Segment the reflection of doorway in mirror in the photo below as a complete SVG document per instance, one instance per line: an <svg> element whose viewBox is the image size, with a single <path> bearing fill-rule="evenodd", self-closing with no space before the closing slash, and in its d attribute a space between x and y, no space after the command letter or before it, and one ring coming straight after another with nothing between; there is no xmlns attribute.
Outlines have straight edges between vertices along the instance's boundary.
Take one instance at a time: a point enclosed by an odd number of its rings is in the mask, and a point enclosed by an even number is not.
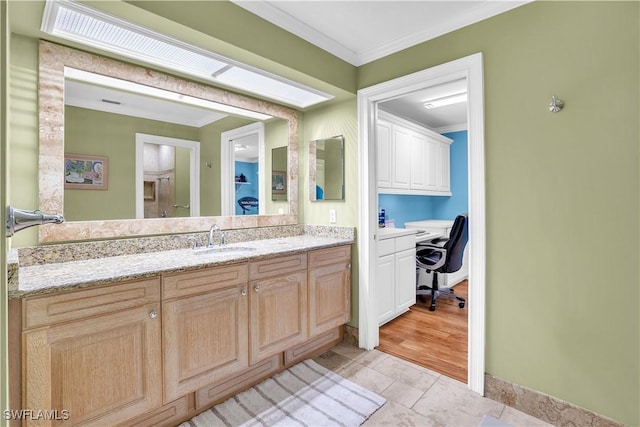
<svg viewBox="0 0 640 427"><path fill-rule="evenodd" d="M199 215L199 142L139 133L136 136L136 218L162 218L185 217ZM153 194L147 193L154 186Z"/></svg>
<svg viewBox="0 0 640 427"><path fill-rule="evenodd" d="M264 163L265 125L261 121L251 124L221 132L221 166L221 211L223 216L230 215L264 214ZM242 209L238 201L243 197L250 197L258 200L257 205L253 202L250 210Z"/></svg>
<svg viewBox="0 0 640 427"><path fill-rule="evenodd" d="M234 164L235 208L235 215L259 215L259 205L258 207L259 197L260 180L259 173L259 137L257 132L233 139L234 155ZM246 201L255 199L255 203L250 205L240 203L241 199Z"/></svg>
<svg viewBox="0 0 640 427"><path fill-rule="evenodd" d="M189 216L189 150L184 148L165 145L151 144L145 144L144 151L145 166L144 177L144 182L156 182L154 198L144 197L144 218L161 218L184 217Z"/></svg>

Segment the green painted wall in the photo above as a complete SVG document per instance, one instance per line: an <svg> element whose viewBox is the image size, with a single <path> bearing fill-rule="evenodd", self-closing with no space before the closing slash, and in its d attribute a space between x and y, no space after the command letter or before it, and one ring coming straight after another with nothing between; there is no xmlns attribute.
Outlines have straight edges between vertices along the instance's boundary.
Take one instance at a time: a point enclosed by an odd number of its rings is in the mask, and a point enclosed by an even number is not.
<svg viewBox="0 0 640 427"><path fill-rule="evenodd" d="M487 319L486 371L496 376L554 396L631 425L640 425L639 258L639 42L639 2L535 2L359 68L359 87L364 87L477 52L484 54L487 218ZM554 94L567 101L565 109L559 114L549 113L547 105Z"/></svg>
<svg viewBox="0 0 640 427"><path fill-rule="evenodd" d="M6 183L7 188L8 204L22 209L37 209L39 205L38 176L39 153L38 148L38 100L37 93L38 71L38 49L37 40L11 33L10 42L10 63L9 94L10 138L7 151L8 179ZM11 238L12 247L36 245L38 241L38 231L36 226L21 231ZM10 10L13 10L15 3L11 1Z"/></svg>
<svg viewBox="0 0 640 427"><path fill-rule="evenodd" d="M356 114L356 102L355 97L351 100L328 106L324 106L305 112L303 116L303 136L299 143L299 161L301 173L299 181L300 200L299 205L301 222L305 224L324 225L329 225L329 209L336 209L336 225L347 226L358 226L358 134ZM345 201L310 201L309 188L309 177L307 172L309 168L309 141L331 137L343 134L345 141ZM358 247L355 243L352 248L352 315L349 324L354 327L358 327L358 302L359 298L358 261Z"/></svg>

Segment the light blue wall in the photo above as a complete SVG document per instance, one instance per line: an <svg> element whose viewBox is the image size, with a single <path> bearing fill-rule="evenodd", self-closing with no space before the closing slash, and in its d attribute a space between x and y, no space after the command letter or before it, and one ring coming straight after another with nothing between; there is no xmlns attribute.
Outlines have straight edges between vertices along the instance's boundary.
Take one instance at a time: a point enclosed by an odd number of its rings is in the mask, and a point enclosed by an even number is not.
<svg viewBox="0 0 640 427"><path fill-rule="evenodd" d="M427 219L454 219L459 213L468 212L468 164L467 141L467 131L460 131L442 134L453 140L450 153L451 185L452 196L448 197L438 196L396 195L379 194L379 209L385 209L387 220L393 219L397 228L403 228L405 222Z"/></svg>
<svg viewBox="0 0 640 427"><path fill-rule="evenodd" d="M235 163L235 176L240 176L241 173L245 175L246 180L249 184L239 186L235 196L236 204L235 202L236 215L242 215L242 210L236 201L242 197L250 196L258 199L259 195L258 163L253 163L237 161ZM257 214L257 212L248 211L254 214Z"/></svg>

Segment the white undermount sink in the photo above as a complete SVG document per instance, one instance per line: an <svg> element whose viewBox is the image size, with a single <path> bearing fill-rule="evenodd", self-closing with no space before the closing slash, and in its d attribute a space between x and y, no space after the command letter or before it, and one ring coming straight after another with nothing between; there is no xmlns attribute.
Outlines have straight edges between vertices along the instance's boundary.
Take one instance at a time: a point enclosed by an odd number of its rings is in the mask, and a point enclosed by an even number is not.
<svg viewBox="0 0 640 427"><path fill-rule="evenodd" d="M193 251L196 254L208 254L223 253L227 254L232 253L238 253L255 251L257 248L249 247L244 247L222 246L216 246L214 247L202 247L194 248Z"/></svg>

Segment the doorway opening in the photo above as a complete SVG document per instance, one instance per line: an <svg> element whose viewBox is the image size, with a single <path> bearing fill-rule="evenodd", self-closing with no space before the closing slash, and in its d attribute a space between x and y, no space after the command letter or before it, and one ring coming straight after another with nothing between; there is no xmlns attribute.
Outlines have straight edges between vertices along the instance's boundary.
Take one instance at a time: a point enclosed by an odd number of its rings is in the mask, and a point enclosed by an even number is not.
<svg viewBox="0 0 640 427"><path fill-rule="evenodd" d="M377 300L375 279L376 257L376 240L378 228L378 206L376 152L376 120L380 103L423 89L463 79L466 83L468 136L469 248L470 261L469 265L468 344L468 387L479 394L484 394L484 361L485 283L485 200L484 177L484 129L482 53L472 55L358 91L359 154L360 168L359 186L360 190L359 247L359 284L359 347L371 350L379 344L379 331L377 317Z"/></svg>

